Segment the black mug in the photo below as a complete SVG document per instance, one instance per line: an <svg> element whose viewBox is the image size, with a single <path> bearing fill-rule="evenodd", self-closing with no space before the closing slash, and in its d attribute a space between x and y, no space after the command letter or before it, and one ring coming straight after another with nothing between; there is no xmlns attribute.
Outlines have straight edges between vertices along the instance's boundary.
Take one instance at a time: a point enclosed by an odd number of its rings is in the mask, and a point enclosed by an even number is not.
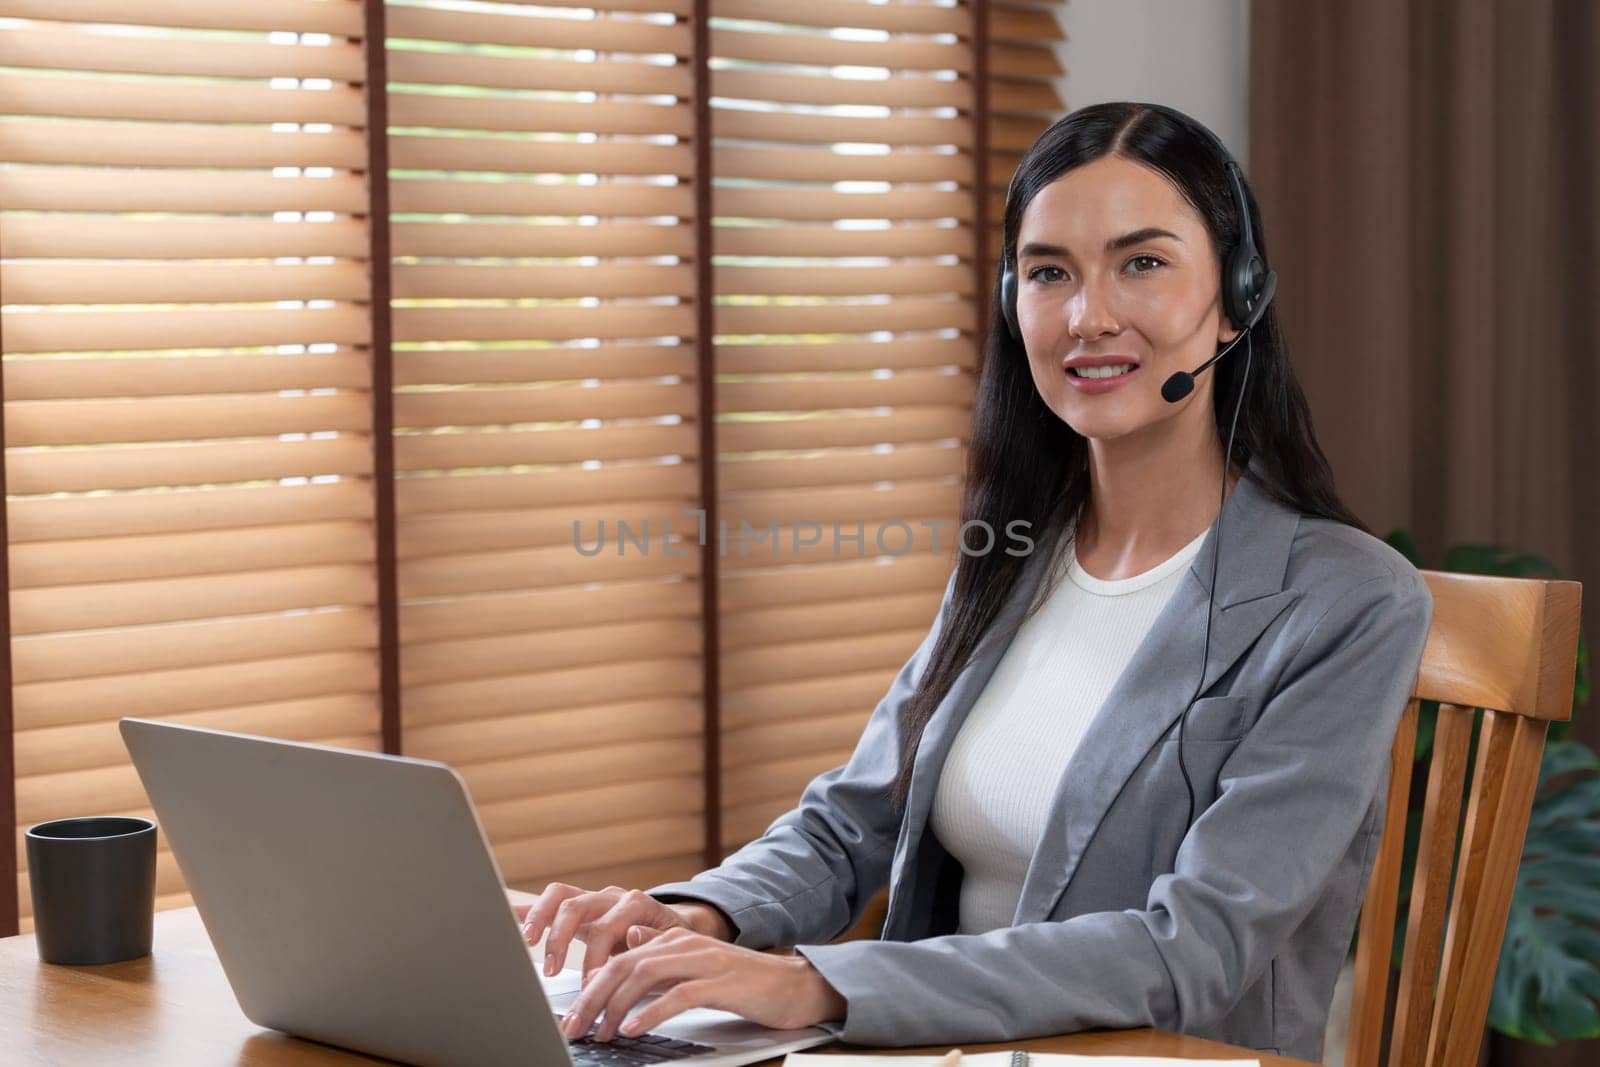
<svg viewBox="0 0 1600 1067"><path fill-rule="evenodd" d="M30 827L25 836L37 948L41 961L57 964L84 965L112 963L148 955L152 947L156 862L156 824L146 819L126 817L86 817L55 820Z"/></svg>

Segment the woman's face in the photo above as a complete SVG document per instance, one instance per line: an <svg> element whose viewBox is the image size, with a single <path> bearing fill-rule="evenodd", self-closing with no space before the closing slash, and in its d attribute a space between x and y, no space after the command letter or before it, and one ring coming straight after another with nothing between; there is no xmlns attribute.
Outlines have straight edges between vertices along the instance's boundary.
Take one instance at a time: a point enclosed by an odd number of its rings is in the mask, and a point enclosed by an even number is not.
<svg viewBox="0 0 1600 1067"><path fill-rule="evenodd" d="M1174 371L1193 371L1236 334L1220 305L1220 274L1210 237L1199 215L1164 176L1141 164L1110 154L1071 171L1042 188L1023 212L1017 242L1017 313L1035 385L1048 407L1085 438L1111 439L1137 433L1179 417L1212 424L1212 369L1196 378L1194 392L1175 404L1160 397L1161 386ZM1138 366L1118 379L1088 380L1074 377L1066 362L1084 356L1115 356Z"/></svg>

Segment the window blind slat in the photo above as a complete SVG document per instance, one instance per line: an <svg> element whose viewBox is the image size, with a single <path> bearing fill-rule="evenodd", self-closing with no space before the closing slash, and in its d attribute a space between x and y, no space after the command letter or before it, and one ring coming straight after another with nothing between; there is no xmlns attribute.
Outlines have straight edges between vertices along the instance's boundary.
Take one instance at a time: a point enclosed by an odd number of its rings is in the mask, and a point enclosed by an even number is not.
<svg viewBox="0 0 1600 1067"><path fill-rule="evenodd" d="M719 487L727 493L747 492L758 489L792 488L940 477L959 477L964 472L965 448L943 445L900 445L886 453L840 450L831 455L773 459L749 459L725 462L719 474Z"/></svg>
<svg viewBox="0 0 1600 1067"><path fill-rule="evenodd" d="M662 25L635 19L599 17L594 19L530 16L514 13L483 13L453 9L435 9L392 3L385 8L390 38L426 39L431 41L512 46L562 50L590 50L616 53L688 55L691 34L686 24ZM595 8L605 9L604 0L596 0Z"/></svg>
<svg viewBox="0 0 1600 1067"><path fill-rule="evenodd" d="M782 752L792 757L826 754L853 750L867 721L867 716L857 710L838 715L816 716L728 731L721 750L725 767L764 763L776 752ZM901 641L904 635L896 635Z"/></svg>
<svg viewBox="0 0 1600 1067"><path fill-rule="evenodd" d="M714 168L719 177L735 178L825 182L844 181L886 181L916 183L954 181L971 182L972 159L964 154L927 151L899 151L886 154L855 155L809 148L739 147L723 146L713 150Z"/></svg>
<svg viewBox="0 0 1600 1067"><path fill-rule="evenodd" d="M3 278L8 301L17 304L116 304L204 302L250 302L323 299L362 300L368 295L366 272L361 263L307 264L212 263L197 265L116 262L68 264L34 260L7 264ZM310 356L285 354L266 357L91 359L68 361L18 360L7 366L7 399L41 399L49 396L146 395L303 387L308 380L317 385L363 387L368 376L351 354Z"/></svg>
<svg viewBox="0 0 1600 1067"><path fill-rule="evenodd" d="M964 374L924 373L904 372L887 378L828 380L798 380L787 378L778 381L722 383L717 386L717 401L720 409L734 411L806 411L889 406L958 406L975 402L975 386L971 376Z"/></svg>
<svg viewBox="0 0 1600 1067"><path fill-rule="evenodd" d="M338 438L214 443L92 449L68 449L13 452L8 458L8 489L17 494L73 493L109 490L131 490L157 486L203 486L319 476L369 475L372 471L371 440L354 436ZM193 506L173 502L180 515Z"/></svg>
<svg viewBox="0 0 1600 1067"><path fill-rule="evenodd" d="M965 81L893 76L882 79L844 79L789 72L781 69L718 69L711 72L712 91L717 97L819 106L843 105L929 108L950 107L970 109L972 97L971 84Z"/></svg>
<svg viewBox="0 0 1600 1067"><path fill-rule="evenodd" d="M920 189L866 193L847 193L824 189L766 188L735 188L719 190L716 202L718 215L723 218L750 217L816 221L861 218L884 218L896 220L953 218L968 222L974 213L970 195L955 191Z"/></svg>
<svg viewBox="0 0 1600 1067"><path fill-rule="evenodd" d="M372 721L370 694L350 693L299 700L261 703L241 707L166 716L167 721L204 727L222 723L222 728L266 734L293 740L306 740L331 734L356 734L365 730ZM16 739L18 754L42 774L62 773L68 770L110 766L125 758L126 750L115 718L99 722L58 726L20 732Z"/></svg>
<svg viewBox="0 0 1600 1067"><path fill-rule="evenodd" d="M76 168L42 166L0 170L0 200L11 210L91 212L175 212L256 213L320 211L360 212L365 206L365 190L359 178L346 175L336 179L242 175L196 171L130 171L107 168Z"/></svg>
<svg viewBox="0 0 1600 1067"><path fill-rule="evenodd" d="M645 103L589 103L526 99L513 96L458 97L436 93L396 92L389 94L391 123L401 127L504 131L581 132L687 137L693 127L684 107Z"/></svg>
<svg viewBox="0 0 1600 1067"><path fill-rule="evenodd" d="M35 636L16 639L13 649L13 679L17 684L216 665L253 659L270 659L317 651L324 646L357 647L375 632L375 618L371 609L342 607L303 616L265 616L145 626L136 628Z"/></svg>
<svg viewBox="0 0 1600 1067"><path fill-rule="evenodd" d="M495 844L493 850L503 876L508 882L532 879L536 885L545 881L541 872L601 864L620 864L655 858L681 855L704 845L703 817L697 813L672 818L583 829L566 833Z"/></svg>
<svg viewBox="0 0 1600 1067"><path fill-rule="evenodd" d="M831 267L825 271L794 267L718 267L714 273L715 288L721 294L768 295L864 296L877 294L898 295L941 293L971 294L974 287L970 268L957 264L908 264L894 267ZM719 364L722 370L731 372L734 368L725 363ZM935 361L924 358L917 361L918 365ZM887 350L887 342L872 346ZM750 365L754 371L768 368ZM937 208L929 206L929 215Z"/></svg>
<svg viewBox="0 0 1600 1067"><path fill-rule="evenodd" d="M482 52L439 52L415 50L403 43L392 43L387 56L390 77L394 83L413 85L464 85L478 88L687 96L692 93L692 78L686 65L647 64L631 60L582 62L568 59L533 56L506 57Z"/></svg>
<svg viewBox="0 0 1600 1067"><path fill-rule="evenodd" d="M693 582L649 581L630 583L620 582L590 589L575 587L512 591L493 597L414 602L402 606L402 623L408 640L419 645L483 635L518 633L534 634L568 625L591 625L637 617L677 616L693 622L698 609L698 590Z"/></svg>
<svg viewBox="0 0 1600 1067"><path fill-rule="evenodd" d="M518 466L533 463L581 463L596 460L640 459L666 455L692 456L696 449L696 432L688 425L644 425L609 426L603 434L588 430L513 431L477 434L457 432L432 435L400 435L396 442L396 468L407 471ZM513 475L498 475L487 478L454 477L463 484L454 491L448 479L415 479L397 488L397 502L406 512L447 509L460 496L484 501L484 506L499 506L509 499L523 499L538 480L522 480ZM504 491L494 488L504 482Z"/></svg>
<svg viewBox="0 0 1600 1067"><path fill-rule="evenodd" d="M692 201L682 189L667 187L610 185L603 187L566 187L530 180L412 180L398 185L392 204L394 211L408 213L467 213L478 215L560 216L590 214L610 217L682 215L692 214Z"/></svg>
<svg viewBox="0 0 1600 1067"><path fill-rule="evenodd" d="M459 760L459 767L475 802L485 806L526 797L548 797L557 793L659 776L666 767L672 775L697 772L704 762L704 748L695 737L672 737L655 741L618 741L601 750L589 744L566 753L536 752L477 763Z"/></svg>
<svg viewBox="0 0 1600 1067"><path fill-rule="evenodd" d="M527 674L540 670L610 664L638 658L661 659L680 657L693 661L701 654L701 639L694 626L684 626L685 619L668 619L616 622L597 627L569 627L543 634L536 648L530 648L527 635L517 634L444 642L416 647L404 668L405 684L423 686L512 673Z"/></svg>
<svg viewBox="0 0 1600 1067"><path fill-rule="evenodd" d="M781 607L793 607L860 598L866 599L939 589L950 573L951 565L947 560L931 555L910 554L887 564L876 559L854 560L847 558L823 566L806 568L774 568L729 575L720 592L724 611L758 611Z"/></svg>
<svg viewBox="0 0 1600 1067"><path fill-rule="evenodd" d="M720 430L720 441L725 451L762 451L772 449L801 449L857 446L963 438L968 432L970 413L960 408L904 408L885 415L864 414L754 423L732 422Z"/></svg>
<svg viewBox="0 0 1600 1067"><path fill-rule="evenodd" d="M841 65L909 70L952 70L964 73L970 70L970 49L958 44L949 44L930 40L892 39L885 41L865 41L841 39L814 33L781 34L713 28L710 33L712 53L719 57L746 61L819 66Z"/></svg>
<svg viewBox="0 0 1600 1067"><path fill-rule="evenodd" d="M361 258L366 254L366 232L363 223L335 218L327 222L282 222L244 218L169 218L152 220L65 214L49 216L14 215L0 231L0 255L10 258L133 259L210 259L325 256ZM12 351L9 335L5 346Z"/></svg>
<svg viewBox="0 0 1600 1067"><path fill-rule="evenodd" d="M355 126L364 125L364 104L359 89L348 87L323 89L276 89L253 83L208 82L201 93L193 82L165 82L131 79L105 79L0 73L0 113L14 115L182 122L256 123L324 123Z"/></svg>
<svg viewBox="0 0 1600 1067"><path fill-rule="evenodd" d="M137 167L183 167L260 168L281 166L359 168L365 160L364 142L359 134L338 128L325 132L275 132L270 129L191 124L165 126L152 124L131 130L127 124L80 120L64 122L27 118L0 119L0 137L7 161L24 163L113 165Z"/></svg>
<svg viewBox="0 0 1600 1067"><path fill-rule="evenodd" d="M377 689L376 666L370 651L318 652L284 659L248 661L209 667L26 684L13 687L17 730L114 719L130 713L157 715L171 712L199 710L225 703L277 700L352 692L373 692Z"/></svg>
<svg viewBox="0 0 1600 1067"><path fill-rule="evenodd" d="M755 227L718 227L714 239L716 254L734 256L775 256L828 258L970 256L973 244L971 231L967 227L923 226L903 226L880 230L840 230L825 226L774 225Z"/></svg>
<svg viewBox="0 0 1600 1067"><path fill-rule="evenodd" d="M722 647L725 654L743 649L762 649L794 642L812 642L849 637L871 637L895 631L926 630L926 624L941 600L937 591L927 590L916 593L878 598L869 603L854 601L796 607L782 607L742 613L740 630L723 634ZM893 646L900 660L894 666L904 662L903 643Z"/></svg>
<svg viewBox="0 0 1600 1067"><path fill-rule="evenodd" d="M581 143L553 140L510 140L495 136L462 136L440 137L401 132L392 136L393 167L416 170L521 171L566 174L601 173L612 175L688 175L693 168L693 156L684 146L635 142ZM404 182L395 182L394 192L402 193Z"/></svg>
<svg viewBox="0 0 1600 1067"><path fill-rule="evenodd" d="M449 763L479 763L544 752L591 748L596 736L626 737L635 742L677 739L698 743L703 714L696 699L679 697L587 706L414 728L409 736ZM698 800L701 790L691 787L688 792Z"/></svg>
<svg viewBox="0 0 1600 1067"><path fill-rule="evenodd" d="M195 440L330 431L361 431L369 425L368 401L358 393L337 393L325 396L229 395L225 396L21 402L7 404L5 434L7 447L143 442L182 439Z"/></svg>
<svg viewBox="0 0 1600 1067"><path fill-rule="evenodd" d="M504 298L636 297L671 295L692 298L694 290L693 270L686 265L612 264L572 268L568 266L519 266L468 264L438 265L399 265L395 269L395 296L469 299ZM607 376L622 376L614 358L583 355L581 366L575 364L567 377L589 377L603 371ZM526 368L532 360L554 358L540 353L529 353L514 361L506 358L502 361L515 367L517 376L506 380L524 381L557 375L532 373ZM462 372L454 359L425 373L416 358L430 353L411 352L400 362L410 363L409 374ZM479 353L461 352L455 354L467 361ZM661 357L655 357L657 365L665 365ZM462 382L483 379L463 377ZM488 358L495 353L480 353Z"/></svg>
<svg viewBox="0 0 1600 1067"><path fill-rule="evenodd" d="M690 307L666 305L618 305L607 307L582 307L560 306L526 307L398 308L394 314L394 337L398 342L421 342L465 340L523 340L534 337L561 340L588 338L644 338L685 335L692 332L693 312Z"/></svg>
<svg viewBox="0 0 1600 1067"><path fill-rule="evenodd" d="M829 29L840 27L881 30L900 33L937 34L965 34L969 27L969 16L962 8L921 3L865 3L858 0L809 0L806 4L776 8L767 0L715 0L713 15L725 18L779 23Z"/></svg>
<svg viewBox="0 0 1600 1067"><path fill-rule="evenodd" d="M694 239L686 227L635 223L602 224L591 226L521 223L396 223L392 227L394 253L398 256L453 258L575 258L583 256L639 258L688 255Z"/></svg>
<svg viewBox="0 0 1600 1067"><path fill-rule="evenodd" d="M0 0L0 17L36 19L72 19L78 21L198 29L315 32L354 37L362 35L361 15L358 3L323 0L234 0L222 6L211 0L75 0L64 6L60 0Z"/></svg>
<svg viewBox="0 0 1600 1067"><path fill-rule="evenodd" d="M401 559L410 560L456 556L509 549L574 546L573 523L582 520L583 541L593 544L600 520L606 521L608 537L618 538L617 522L627 522L633 538L649 541L650 552L659 549L663 531L670 528L681 537L694 533L695 521L685 513L697 503L692 492L674 498L662 493L647 498L625 497L595 502L584 508L532 508L510 509L483 507L468 511L412 516L400 546Z"/></svg>
<svg viewBox="0 0 1600 1067"><path fill-rule="evenodd" d="M370 514L371 486L363 478L347 477L335 482L236 489L193 489L142 494L70 495L19 498L8 503L8 524L13 544L56 539L145 534L198 529L242 528L283 523L297 518L310 521L362 517ZM352 441L359 449L367 443Z"/></svg>
<svg viewBox="0 0 1600 1067"><path fill-rule="evenodd" d="M668 412L693 413L695 392L690 384L610 383L593 388L559 385L527 390L497 389L482 391L405 393L395 399L395 425L405 427L452 425L456 426L571 421L592 418L606 419L647 416Z"/></svg>
<svg viewBox="0 0 1600 1067"><path fill-rule="evenodd" d="M283 309L277 310L200 308L177 311L77 311L58 314L16 311L5 314L3 330L7 350L12 353L69 352L112 350L237 347L273 344L302 344L332 342L366 344L371 326L363 310L351 307Z"/></svg>
<svg viewBox="0 0 1600 1067"><path fill-rule="evenodd" d="M743 111L727 109L715 115L713 126L717 136L743 140L832 143L847 142L927 146L951 144L965 148L971 145L970 123L952 118L911 116L861 117Z"/></svg>
<svg viewBox="0 0 1600 1067"><path fill-rule="evenodd" d="M693 352L687 345L622 344L578 347L467 349L418 349L395 354L396 383L403 385L554 381L587 378L630 378L693 374ZM622 295L608 292L614 280L617 288L633 279L633 267L616 265L589 267L565 272L568 277L576 274L586 278L593 271L592 292L597 295ZM541 296L571 296L570 292L536 292L548 283L544 268L528 268L529 288ZM681 266L639 268L664 271L664 288L669 292L676 288L675 280L685 268ZM438 269L471 272L473 268L464 266ZM409 268L402 272L409 275L418 268ZM515 271L519 268L493 268Z"/></svg>
<svg viewBox="0 0 1600 1067"><path fill-rule="evenodd" d="M637 552L619 558L606 551L590 559L577 553L571 543L559 547L487 552L452 557L411 560L402 570L400 586L403 597L455 596L479 593L496 593L511 588L526 588L582 582L624 580L692 573L698 569L694 561L698 554L685 548L682 556L654 552L647 556Z"/></svg>
<svg viewBox="0 0 1600 1067"><path fill-rule="evenodd" d="M954 365L973 368L977 359L970 342L959 339L920 339L844 343L726 344L719 349L719 366L727 374L851 371ZM858 292L877 292L877 282L853 291ZM727 291L740 292L746 291L736 286ZM821 281L810 283L819 286L829 284ZM846 274L852 268L836 268ZM954 286L950 291L962 291Z"/></svg>
<svg viewBox="0 0 1600 1067"><path fill-rule="evenodd" d="M198 77L329 79L338 82L360 83L365 75L361 45L341 42L323 45L269 44L264 41L206 39L201 49L193 37L155 37L86 33L76 29L11 29L0 35L0 66L115 73L159 74Z"/></svg>
<svg viewBox="0 0 1600 1067"><path fill-rule="evenodd" d="M13 635L71 631L252 614L339 605L368 606L376 600L370 568L356 565L327 565L276 570L265 574L240 574L85 585L16 591L12 597Z"/></svg>
<svg viewBox="0 0 1600 1067"><path fill-rule="evenodd" d="M958 328L971 331L974 324L974 308L970 301L921 298L913 297L880 304L755 307L724 305L717 308L717 325L720 332L739 334L864 333L885 330L904 330Z"/></svg>
<svg viewBox="0 0 1600 1067"><path fill-rule="evenodd" d="M84 583L120 581L213 574L331 562L372 562L375 554L369 528L359 522L323 522L237 530L178 533L13 545L12 558L22 578L12 583L12 589L55 587Z"/></svg>

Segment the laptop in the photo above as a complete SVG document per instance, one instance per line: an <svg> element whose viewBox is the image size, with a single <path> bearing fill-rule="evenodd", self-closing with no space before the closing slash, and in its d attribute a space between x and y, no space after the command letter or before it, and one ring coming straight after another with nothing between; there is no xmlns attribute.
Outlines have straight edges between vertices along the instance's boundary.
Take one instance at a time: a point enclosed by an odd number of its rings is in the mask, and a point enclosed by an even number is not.
<svg viewBox="0 0 1600 1067"><path fill-rule="evenodd" d="M817 1027L777 1031L721 1010L693 1008L634 1038L566 1038L558 1021L576 998L581 978L581 942L574 941L563 973L546 978L541 974L542 946L527 946L463 779L444 763L125 717L120 731L239 1005L251 1022L297 1036L417 1065L609 1065L680 1063L694 1067L736 1067L829 1042L833 1035Z"/></svg>

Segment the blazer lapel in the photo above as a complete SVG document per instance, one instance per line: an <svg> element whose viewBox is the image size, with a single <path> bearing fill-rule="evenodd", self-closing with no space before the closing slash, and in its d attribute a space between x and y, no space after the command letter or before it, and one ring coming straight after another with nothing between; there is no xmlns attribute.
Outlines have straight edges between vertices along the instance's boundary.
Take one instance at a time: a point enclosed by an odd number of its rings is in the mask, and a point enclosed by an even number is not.
<svg viewBox="0 0 1600 1067"><path fill-rule="evenodd" d="M1209 579L1218 536L1215 526L1190 565L1188 581L1182 583L1141 643L1086 732L1062 776L1040 842L1029 864L1013 923L1046 920L1071 879L1099 823L1131 774L1187 707L1195 691L1205 639ZM1276 502L1252 481L1241 479L1228 499L1222 518L1223 549L1218 564L1216 600L1201 697L1205 695L1270 624L1300 593L1282 588L1290 547L1299 519L1298 513Z"/></svg>
<svg viewBox="0 0 1600 1067"><path fill-rule="evenodd" d="M1213 526L1178 588L1105 698L1058 783L1044 832L1025 877L1013 923L1046 920L1071 878L1094 831L1129 776L1188 705L1195 688L1205 637L1207 593L1217 534ZM1218 563L1216 600L1201 698L1220 679L1262 632L1300 594L1282 588L1289 552L1300 514L1274 500L1252 480L1242 477L1225 502L1221 532L1226 546ZM891 879L903 890L892 895L884 936L889 939L912 931L918 902L932 887L902 878L905 870L917 871L916 856L925 831L942 766L959 728L1009 646L1018 620L1043 580L1048 551L1035 551L990 632L1002 638L981 645L927 725L917 756Z"/></svg>

